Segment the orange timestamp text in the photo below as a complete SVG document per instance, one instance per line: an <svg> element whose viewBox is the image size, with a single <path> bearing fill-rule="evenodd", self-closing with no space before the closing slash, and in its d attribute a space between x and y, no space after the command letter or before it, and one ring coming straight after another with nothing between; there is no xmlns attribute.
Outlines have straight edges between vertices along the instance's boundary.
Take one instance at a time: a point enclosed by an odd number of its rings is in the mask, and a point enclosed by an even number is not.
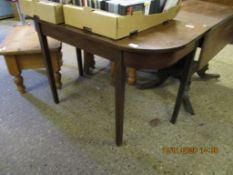
<svg viewBox="0 0 233 175"><path fill-rule="evenodd" d="M215 154L219 153L219 148L217 147L163 147L162 150L164 154L194 154L198 153L203 154Z"/></svg>

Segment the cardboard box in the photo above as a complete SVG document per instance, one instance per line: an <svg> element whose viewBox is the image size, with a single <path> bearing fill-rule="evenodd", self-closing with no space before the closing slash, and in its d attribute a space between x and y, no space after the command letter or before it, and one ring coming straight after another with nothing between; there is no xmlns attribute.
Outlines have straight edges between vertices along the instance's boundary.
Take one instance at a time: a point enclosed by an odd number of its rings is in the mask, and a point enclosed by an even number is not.
<svg viewBox="0 0 233 175"><path fill-rule="evenodd" d="M40 16L38 17L42 20L44 20L55 24L59 24L64 23L63 7L62 7L63 5L58 3L52 2L37 2L35 6L34 16L35 15Z"/></svg>
<svg viewBox="0 0 233 175"><path fill-rule="evenodd" d="M19 0L19 5L22 13L25 15L32 17L33 15L34 9L34 5L32 0Z"/></svg>
<svg viewBox="0 0 233 175"><path fill-rule="evenodd" d="M70 5L63 5L65 24L82 29L113 39L120 39L126 37L130 35L147 29L160 24L166 21L173 19L177 14L180 8L181 0L178 5L164 12L145 16L142 12L136 12L132 15L123 16L103 11L96 9L92 9L88 7L81 7Z"/></svg>
<svg viewBox="0 0 233 175"><path fill-rule="evenodd" d="M32 17L32 16L36 15L42 20L56 24L59 24L64 23L63 7L62 7L63 5L58 3L52 2L41 2L33 0L19 0L20 7L23 14L27 15Z"/></svg>
<svg viewBox="0 0 233 175"><path fill-rule="evenodd" d="M142 12L136 12L132 15L123 16L96 9L93 9L89 7L80 7L72 5L63 5L58 3L52 2L39 2L36 0L19 0L20 6L23 13L29 16L37 15L42 20L50 22L56 24L60 24L65 22L65 24L82 29L113 39L120 39L126 37L130 35L147 29L160 24L166 21L173 19L179 11L181 4L181 0L179 1L178 5L164 12L145 16Z"/></svg>

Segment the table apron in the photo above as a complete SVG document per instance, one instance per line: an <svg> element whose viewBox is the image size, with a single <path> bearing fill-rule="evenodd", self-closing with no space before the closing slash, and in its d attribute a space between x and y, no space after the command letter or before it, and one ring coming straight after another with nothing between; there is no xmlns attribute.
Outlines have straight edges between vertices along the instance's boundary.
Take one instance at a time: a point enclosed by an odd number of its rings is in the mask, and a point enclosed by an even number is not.
<svg viewBox="0 0 233 175"><path fill-rule="evenodd" d="M55 25L47 23L45 24L42 22L40 23L42 32L45 35L69 44L81 49L87 52L98 55L112 61L117 62L119 59L121 54L123 53L123 58L125 65L129 67L133 67L139 69L161 69L169 67L177 62L197 47L200 37L190 42L190 43L183 47L173 51L161 53L151 52L147 52L143 53L124 50L110 43L103 41L99 41L90 37L87 37L80 33L67 29L63 26Z"/></svg>
<svg viewBox="0 0 233 175"><path fill-rule="evenodd" d="M121 50L114 46L104 42L99 42L95 40L93 40L73 31L65 29L65 28L57 26L50 25L50 26L40 23L41 25L42 33L47 36L49 36L55 39L59 40L63 42L74 46L78 48L82 49L86 52L87 52L98 55L112 61L114 61L117 59L119 59L119 56L121 52Z"/></svg>
<svg viewBox="0 0 233 175"><path fill-rule="evenodd" d="M127 65L129 67L133 67L139 69L161 69L166 68L173 65L177 62L183 58L192 51L196 48L200 41L199 39L193 41L184 47L175 51L164 53L143 53L125 52L124 55L125 65Z"/></svg>

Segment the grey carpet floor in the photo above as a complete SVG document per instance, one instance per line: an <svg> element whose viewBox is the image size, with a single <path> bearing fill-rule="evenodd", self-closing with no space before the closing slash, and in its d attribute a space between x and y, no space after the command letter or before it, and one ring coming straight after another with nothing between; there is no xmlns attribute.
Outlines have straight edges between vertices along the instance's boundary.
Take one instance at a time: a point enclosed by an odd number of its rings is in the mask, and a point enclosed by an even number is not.
<svg viewBox="0 0 233 175"><path fill-rule="evenodd" d="M53 102L47 79L44 70L23 71L24 83L27 89L27 94L21 95L17 92L11 77L8 73L2 55L0 58L0 175L113 175L231 175L233 171L233 139L233 68L233 46L229 45L211 61L210 72L221 73L221 78L217 80L203 81L194 74L190 97L197 115L191 116L181 109L177 124L173 125L169 123L178 87L178 82L171 78L160 88L141 91L132 86L126 86L125 122L124 129L124 143L122 147L116 147L114 143L114 88L110 85L109 70L109 62L96 56L97 68L92 77L79 78L75 57L75 51L73 47L63 44L63 56L64 64L61 70L62 74L63 88L59 92L61 102L57 106ZM2 39L15 22L9 21L0 21L0 37ZM185 152L169 153L168 148L184 149L188 148L197 148L197 153L187 154ZM156 125L149 124L152 119L159 121Z"/></svg>

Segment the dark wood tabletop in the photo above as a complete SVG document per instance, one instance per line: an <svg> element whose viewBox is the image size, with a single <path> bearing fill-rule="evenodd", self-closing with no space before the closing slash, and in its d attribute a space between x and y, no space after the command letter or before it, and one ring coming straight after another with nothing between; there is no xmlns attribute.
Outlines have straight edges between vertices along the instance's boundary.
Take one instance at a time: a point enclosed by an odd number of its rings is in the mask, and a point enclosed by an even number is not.
<svg viewBox="0 0 233 175"><path fill-rule="evenodd" d="M55 25L35 18L38 33L40 40L42 50L44 54L52 92L55 102L58 103L59 101L52 72L51 61L46 36L48 36L69 44L93 54L99 55L116 63L115 101L116 103L116 141L117 145L122 145L123 129L124 107L125 81L125 72L126 66L138 68L145 68L160 69L168 67L185 58L187 61L184 71L183 83L180 87L177 101L181 101L184 94L184 88L188 81L194 52L205 33L217 24L233 16L233 12L232 8L201 1L195 1L191 0L183 3L181 10L176 18L166 23L162 24L121 40L114 40L93 34L85 32L79 29L64 25ZM177 116L180 106L176 104L175 109L173 114Z"/></svg>
<svg viewBox="0 0 233 175"><path fill-rule="evenodd" d="M208 2L195 0L188 0L184 2L183 1L182 7L175 20L177 20L185 22L188 24L199 25L206 25L208 30L209 29L220 22L227 19L227 18L232 17L233 13L233 7L224 5L222 4Z"/></svg>
<svg viewBox="0 0 233 175"><path fill-rule="evenodd" d="M120 40L116 42L122 49L133 49L139 51L145 52L146 51L159 52L162 50L166 50L166 51L179 48L185 46L193 40L199 37L216 25L225 20L233 17L233 8L219 4L212 3L208 2L193 0L188 0L183 3L180 11L175 19L166 24L160 25L142 32L135 36ZM134 45L130 45L132 42L136 47Z"/></svg>

